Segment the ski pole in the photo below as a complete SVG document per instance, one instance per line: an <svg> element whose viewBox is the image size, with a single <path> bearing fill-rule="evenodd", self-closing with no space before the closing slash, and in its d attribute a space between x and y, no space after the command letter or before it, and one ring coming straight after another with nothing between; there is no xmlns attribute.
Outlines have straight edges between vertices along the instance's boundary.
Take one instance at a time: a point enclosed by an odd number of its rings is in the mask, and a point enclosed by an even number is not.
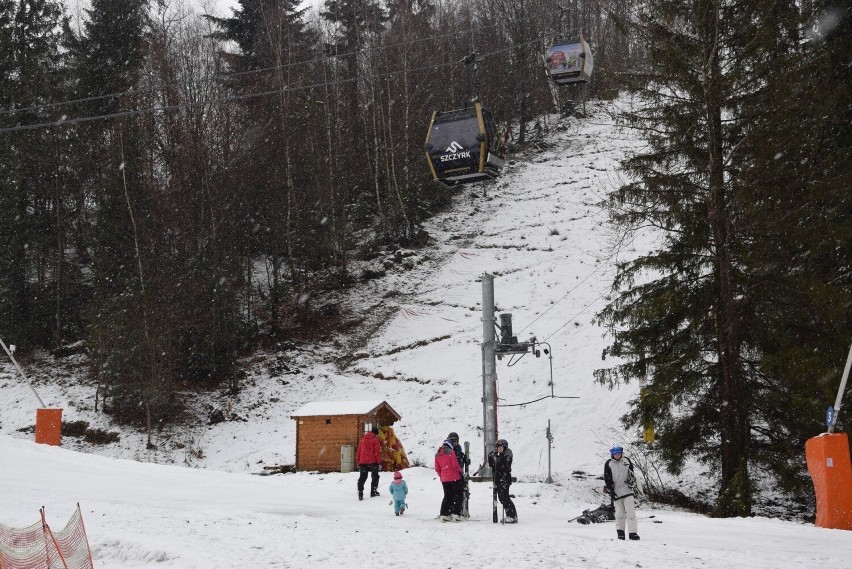
<svg viewBox="0 0 852 569"><path fill-rule="evenodd" d="M575 517L568 520L566 521L570 523L589 514L589 510L584 510L581 514Z"/></svg>
<svg viewBox="0 0 852 569"><path fill-rule="evenodd" d="M654 519L657 516L653 515L650 515L652 516L636 517L637 521L642 520ZM601 520L597 522L592 522L595 523L606 523L613 522L616 520L607 519L605 520ZM661 523L663 522L659 520L655 520L654 523ZM573 519L577 519L584 516L579 516L579 517ZM568 520L570 521L568 522L572 521L574 520Z"/></svg>
<svg viewBox="0 0 852 569"><path fill-rule="evenodd" d="M493 514L492 518L493 523L498 523L498 508L497 504L498 504L496 484L495 478L492 473L493 504Z"/></svg>
<svg viewBox="0 0 852 569"><path fill-rule="evenodd" d="M498 500L496 483L497 473L496 475L497 465L497 455L495 450L490 451L494 454L492 472L492 484L493 502L492 523L498 523Z"/></svg>
<svg viewBox="0 0 852 569"><path fill-rule="evenodd" d="M469 469L470 460L469 457L469 441L465 441L464 446L464 487L462 515L466 518L470 518L469 502L470 497L469 478L470 480Z"/></svg>

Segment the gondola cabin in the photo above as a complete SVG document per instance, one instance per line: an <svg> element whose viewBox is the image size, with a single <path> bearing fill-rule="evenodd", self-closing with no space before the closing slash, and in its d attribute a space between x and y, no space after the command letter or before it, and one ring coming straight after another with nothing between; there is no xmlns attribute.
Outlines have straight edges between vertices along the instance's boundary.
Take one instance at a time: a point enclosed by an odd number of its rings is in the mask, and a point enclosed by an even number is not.
<svg viewBox="0 0 852 569"><path fill-rule="evenodd" d="M555 84L560 86L581 83L587 83L590 79L594 67L592 54L589 45L581 34L578 40L558 42L549 49L545 57L548 75Z"/></svg>
<svg viewBox="0 0 852 569"><path fill-rule="evenodd" d="M478 101L472 108L443 112L434 112L430 123L425 145L427 159L434 179L449 186L496 178L504 161L498 154L500 143L495 122L490 112L483 109Z"/></svg>

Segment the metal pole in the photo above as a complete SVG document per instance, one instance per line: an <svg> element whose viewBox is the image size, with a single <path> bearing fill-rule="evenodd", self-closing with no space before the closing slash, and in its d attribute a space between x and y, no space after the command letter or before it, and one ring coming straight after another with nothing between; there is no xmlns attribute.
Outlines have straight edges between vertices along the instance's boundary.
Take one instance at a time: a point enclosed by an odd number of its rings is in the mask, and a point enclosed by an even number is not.
<svg viewBox="0 0 852 569"><path fill-rule="evenodd" d="M26 383L31 389L38 400L41 408L45 408L46 406L32 385L20 366L15 359L12 353L5 343L0 338L0 344L11 360L23 378Z"/></svg>
<svg viewBox="0 0 852 569"><path fill-rule="evenodd" d="M483 478L491 477L493 473L488 463L488 453L495 448L497 437L496 365L495 344L494 289L494 276L483 272L482 279L482 316L483 332L482 355L483 385L483 417L484 449L483 463L478 473Z"/></svg>
<svg viewBox="0 0 852 569"><path fill-rule="evenodd" d="M852 345L850 345L850 350L847 359L843 375L834 406L834 414L830 425L827 432L830 434L834 432L835 427L841 406L843 396L852 365Z"/></svg>
<svg viewBox="0 0 852 569"><path fill-rule="evenodd" d="M552 348L547 342L543 343L548 346L548 356L549 362L550 376L551 398L555 397L554 392L553 370L552 367Z"/></svg>
<svg viewBox="0 0 852 569"><path fill-rule="evenodd" d="M479 59L478 54L474 54L474 62L473 66L475 79L475 100L477 103L480 99L480 86L479 63Z"/></svg>
<svg viewBox="0 0 852 569"><path fill-rule="evenodd" d="M547 346L547 349L545 351L548 357L549 363L550 380L549 383L551 390L551 397L554 398L555 397L554 390L553 369L552 364L552 348L549 343L545 342L538 342L534 337L532 340L532 349L534 353L538 358L541 352L537 350L536 345L543 346Z"/></svg>
<svg viewBox="0 0 852 569"><path fill-rule="evenodd" d="M547 428L546 435L548 442L548 475L545 481L545 483L551 484L553 481L551 474L551 444L553 440L552 432L550 426L550 419L548 419L548 424Z"/></svg>

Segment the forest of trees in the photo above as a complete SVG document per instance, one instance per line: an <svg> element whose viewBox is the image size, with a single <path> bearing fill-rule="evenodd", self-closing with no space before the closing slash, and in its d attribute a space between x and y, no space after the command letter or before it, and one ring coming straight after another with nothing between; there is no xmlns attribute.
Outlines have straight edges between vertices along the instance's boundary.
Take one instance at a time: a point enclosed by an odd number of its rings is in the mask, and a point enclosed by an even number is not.
<svg viewBox="0 0 852 569"><path fill-rule="evenodd" d="M658 250L620 265L610 304L597 316L615 338L605 353L622 363L596 373L605 385L644 379L649 383L625 420L628 427L654 422L659 456L674 473L689 454L720 468L717 516L750 514L754 481L770 475L789 495L802 498L808 489L801 457L804 440L817 432L852 336L852 64L852 14L846 3L833 0L566 0L559 5L541 0L328 0L309 13L295 0L241 0L227 16L195 15L188 0L91 0L78 18L62 0L0 0L0 335L27 349L54 348L83 340L90 349L92 378L105 388L107 409L121 420L149 425L175 415L178 386L212 387L234 379L239 358L271 340L301 340L322 307L323 295L352 283L351 261L387 246L429 246L421 222L449 203L449 190L431 181L422 150L430 112L462 108L478 95L521 146L528 126L544 115L566 109L567 90L555 91L546 82L541 56L550 41L583 33L595 53L595 77L581 92L592 99L632 92L634 104L621 120L648 140L647 150L623 163L627 184L613 192L605 206L624 237L652 228L665 236ZM462 59L479 53L479 82Z"/></svg>

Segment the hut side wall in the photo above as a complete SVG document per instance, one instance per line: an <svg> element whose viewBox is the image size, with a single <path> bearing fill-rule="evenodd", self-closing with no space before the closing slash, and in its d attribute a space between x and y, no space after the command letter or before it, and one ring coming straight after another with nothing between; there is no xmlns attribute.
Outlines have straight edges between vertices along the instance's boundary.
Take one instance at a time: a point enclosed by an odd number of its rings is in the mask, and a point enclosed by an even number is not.
<svg viewBox="0 0 852 569"><path fill-rule="evenodd" d="M296 469L302 471L339 472L341 468L341 462L340 449L342 445L352 445L357 448L360 435L359 425L364 423L360 416L331 416L329 417L301 417L297 419L296 464Z"/></svg>

